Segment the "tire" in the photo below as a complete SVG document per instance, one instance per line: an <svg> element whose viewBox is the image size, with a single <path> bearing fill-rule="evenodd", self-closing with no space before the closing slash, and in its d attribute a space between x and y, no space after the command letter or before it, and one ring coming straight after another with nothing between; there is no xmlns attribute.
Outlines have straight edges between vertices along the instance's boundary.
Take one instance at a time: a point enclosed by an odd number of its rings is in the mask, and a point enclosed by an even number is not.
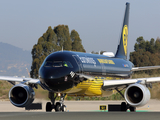
<svg viewBox="0 0 160 120"><path fill-rule="evenodd" d="M62 112L66 112L67 110L65 105L63 105L62 108Z"/></svg>
<svg viewBox="0 0 160 120"><path fill-rule="evenodd" d="M122 102L121 105L121 111L126 112L127 110L127 106L125 102Z"/></svg>
<svg viewBox="0 0 160 120"><path fill-rule="evenodd" d="M61 111L61 104L58 102L57 101L55 108L56 113L57 112Z"/></svg>
<svg viewBox="0 0 160 120"><path fill-rule="evenodd" d="M130 106L130 108L129 106L130 112L136 112L136 107L134 107Z"/></svg>
<svg viewBox="0 0 160 120"><path fill-rule="evenodd" d="M51 102L47 102L46 107L46 112L51 112L52 110L52 106Z"/></svg>

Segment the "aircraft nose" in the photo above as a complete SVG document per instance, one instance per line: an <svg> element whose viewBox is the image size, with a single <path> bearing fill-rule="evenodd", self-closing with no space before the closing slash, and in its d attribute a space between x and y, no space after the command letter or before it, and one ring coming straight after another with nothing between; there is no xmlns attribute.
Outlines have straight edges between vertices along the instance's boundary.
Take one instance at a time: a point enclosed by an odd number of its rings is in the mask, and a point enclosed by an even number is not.
<svg viewBox="0 0 160 120"><path fill-rule="evenodd" d="M44 70L44 71L41 76L43 79L56 79L62 77L61 72L60 70L52 68L51 70L49 69Z"/></svg>
<svg viewBox="0 0 160 120"><path fill-rule="evenodd" d="M67 67L64 71L64 67L63 69L45 70L45 72L43 72L43 78L41 78L44 83L50 88L54 91L63 91L72 87L73 85L73 81L70 75L70 70L67 69Z"/></svg>

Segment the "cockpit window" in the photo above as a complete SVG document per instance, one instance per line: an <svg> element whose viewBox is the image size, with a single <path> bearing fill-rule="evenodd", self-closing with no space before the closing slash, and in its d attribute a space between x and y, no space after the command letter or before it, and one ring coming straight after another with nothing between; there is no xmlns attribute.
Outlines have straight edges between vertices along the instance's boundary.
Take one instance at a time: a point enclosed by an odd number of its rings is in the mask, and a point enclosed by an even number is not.
<svg viewBox="0 0 160 120"><path fill-rule="evenodd" d="M52 67L52 61L46 61L44 66L47 67Z"/></svg>
<svg viewBox="0 0 160 120"><path fill-rule="evenodd" d="M52 61L54 62L50 61L46 61L44 66L47 67L64 67L73 68L72 64L68 61Z"/></svg>
<svg viewBox="0 0 160 120"><path fill-rule="evenodd" d="M67 66L71 68L73 68L72 64L68 61L65 62L67 62Z"/></svg>
<svg viewBox="0 0 160 120"><path fill-rule="evenodd" d="M63 67L62 62L63 61L54 61L53 63L53 67Z"/></svg>
<svg viewBox="0 0 160 120"><path fill-rule="evenodd" d="M66 61L63 61L63 65L64 67L68 67L68 65Z"/></svg>

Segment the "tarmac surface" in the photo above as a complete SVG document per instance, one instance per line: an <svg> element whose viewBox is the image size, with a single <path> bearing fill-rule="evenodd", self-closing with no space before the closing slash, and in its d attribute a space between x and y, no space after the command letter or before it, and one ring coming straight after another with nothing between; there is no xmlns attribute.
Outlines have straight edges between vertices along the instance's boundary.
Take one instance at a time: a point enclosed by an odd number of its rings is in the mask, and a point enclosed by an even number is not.
<svg viewBox="0 0 160 120"><path fill-rule="evenodd" d="M54 112L46 113L45 110L46 100L37 100L37 99L33 102L38 103L42 102L42 110L33 110L29 111L24 109L26 108L18 108L14 106L9 102L11 101L0 101L0 120L26 120L30 119L39 120L45 120L43 119L52 120L50 119L59 120L96 120L100 119L123 120L152 120L150 119L156 120L160 120L160 101L158 100L150 100L145 106L138 108L137 107L137 111L133 113L131 112L114 112L100 111L99 108L100 105L117 104L119 104L123 101L66 101L64 102L67 107L67 112Z"/></svg>
<svg viewBox="0 0 160 120"><path fill-rule="evenodd" d="M69 112L61 113L63 112L58 113L52 112L53 113L36 112L29 113L27 112L7 113L6 112L4 113L0 113L0 120L159 120L160 118L160 113L152 112L154 113L148 113L146 114L145 112L141 113L132 113L114 112L80 112Z"/></svg>
<svg viewBox="0 0 160 120"><path fill-rule="evenodd" d="M109 104L121 104L122 101L64 101L64 103L67 107L67 112L87 112L85 111L90 112L99 112L99 106L101 105L105 105L107 106ZM34 103L42 103L42 110L34 110L28 111L28 110L26 111L25 108L19 108L14 106L9 102L11 101L2 100L4 101L0 100L0 112L41 112L45 112L46 103L49 101L46 100L36 99L35 98ZM137 108L137 111L144 112L146 111L151 112L160 112L160 100L150 100L146 105L141 107ZM53 111L54 113L54 110Z"/></svg>

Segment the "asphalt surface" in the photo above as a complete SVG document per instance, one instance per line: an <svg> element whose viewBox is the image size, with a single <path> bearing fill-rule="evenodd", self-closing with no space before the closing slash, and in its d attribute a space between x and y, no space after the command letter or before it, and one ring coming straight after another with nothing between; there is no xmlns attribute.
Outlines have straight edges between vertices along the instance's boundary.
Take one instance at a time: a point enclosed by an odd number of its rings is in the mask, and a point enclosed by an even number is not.
<svg viewBox="0 0 160 120"><path fill-rule="evenodd" d="M123 101L65 101L65 105L67 106L67 112L54 112L46 113L45 110L45 105L47 101L43 100L36 100L33 102L41 102L42 104L42 110L35 110L27 111L23 108L18 108L13 106L10 102L11 101L0 101L0 120L33 120L31 119L38 120L45 120L43 119L50 120L75 120L96 120L100 119L117 120L152 120L150 119L156 120L160 120L160 101L158 100L150 100L145 106L138 108L137 107L137 111L133 113L131 112L114 112L100 111L99 109L99 105L118 104L119 104Z"/></svg>
<svg viewBox="0 0 160 120"><path fill-rule="evenodd" d="M32 112L17 112L11 113L13 112L7 113L0 112L0 120L104 120L102 119L109 120L152 120L159 120L160 118L160 113L156 112L152 112L146 113L145 112L141 113L131 113L115 112L109 113L111 112L73 112L59 113L51 112L53 113Z"/></svg>
<svg viewBox="0 0 160 120"><path fill-rule="evenodd" d="M67 112L99 112L99 106L101 105L105 105L107 106L109 104L121 104L122 101L64 101L64 103L67 107ZM42 103L42 110L38 110L26 111L25 108L19 108L14 106L9 102L11 101L0 101L0 112L45 112L46 103L49 101L37 99L33 102L36 103ZM160 112L160 101L158 100L150 100L145 106L137 108L137 111L140 112L147 112L145 111L152 112ZM54 110L53 111L54 113Z"/></svg>

